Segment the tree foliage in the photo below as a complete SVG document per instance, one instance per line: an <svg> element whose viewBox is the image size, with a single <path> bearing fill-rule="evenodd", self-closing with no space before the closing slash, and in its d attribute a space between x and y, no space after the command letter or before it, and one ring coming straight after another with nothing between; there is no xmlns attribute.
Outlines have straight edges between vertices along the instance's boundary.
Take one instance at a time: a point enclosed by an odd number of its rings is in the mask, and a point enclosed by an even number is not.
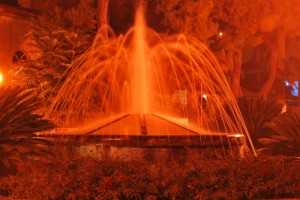
<svg viewBox="0 0 300 200"><path fill-rule="evenodd" d="M280 75L291 76L287 73L293 73L294 69L286 70L285 50L285 38L299 35L299 14L300 7L297 0L286 1L282 2L277 0L264 1L264 0L243 1L235 0L205 0L197 1L175 0L168 1L162 0L157 0L157 12L162 15L168 33L186 33L194 36L208 44L214 50L226 73L230 75L230 81L233 93L237 97L243 95L243 89L241 86L241 77L243 70L243 54L242 49L247 45L255 48L264 43L268 47L267 51L270 55L261 64L263 69L260 73L264 73L265 77L258 91L250 91L257 96L268 96L278 75L277 72L279 69Z"/></svg>
<svg viewBox="0 0 300 200"><path fill-rule="evenodd" d="M30 32L25 35L25 39L34 41L34 44L38 49L35 56L35 60L25 61L18 64L16 66L11 72L14 78L14 83L29 88L34 88L36 93L41 96L46 100L51 93L55 94L56 90L55 87L59 88L71 68L73 61L89 48L92 43L93 38L96 32L95 10L92 0L81 0L71 7L67 7L71 4L59 5L63 3L59 1L51 1L49 0L46 2L48 10L39 18L32 23Z"/></svg>
<svg viewBox="0 0 300 200"><path fill-rule="evenodd" d="M256 34L258 29L259 23L258 24L259 18L259 0L252 1L224 0L215 0L214 3L215 7L213 15L214 20L220 25L220 30L222 31L223 35L221 42L225 48L239 47L250 37Z"/></svg>
<svg viewBox="0 0 300 200"><path fill-rule="evenodd" d="M190 0L158 0L157 7L157 12L164 14L164 22L168 28L168 33L186 33L195 37L207 44L209 44L214 36L218 34L218 25L212 20L210 16L214 8L214 4L212 0L188 1Z"/></svg>
<svg viewBox="0 0 300 200"><path fill-rule="evenodd" d="M297 34L299 20L299 6L297 1L286 1L282 2L277 0L263 1L264 0L245 1L247 2L232 0L230 1L215 1L217 10L216 11L217 21L222 24L220 26L226 30L222 41L225 42L223 46L227 48L233 45L239 49L247 45L256 47L263 42L268 47L267 51L270 55L266 58L268 62L262 61L266 64L261 63L261 72L266 75L263 82L260 86L260 88L256 93L257 96L268 96L278 75L278 69L280 73L279 76L286 73L285 53L286 55L285 40L288 36ZM236 79L236 86L232 88L234 91L240 81ZM237 74L232 74L232 78L237 77Z"/></svg>

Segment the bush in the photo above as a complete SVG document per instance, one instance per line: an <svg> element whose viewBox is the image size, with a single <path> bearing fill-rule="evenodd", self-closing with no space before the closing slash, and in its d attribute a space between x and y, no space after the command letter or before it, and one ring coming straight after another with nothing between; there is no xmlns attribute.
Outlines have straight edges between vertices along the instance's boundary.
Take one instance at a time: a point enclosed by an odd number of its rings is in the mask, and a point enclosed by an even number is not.
<svg viewBox="0 0 300 200"><path fill-rule="evenodd" d="M278 154L285 155L300 156L300 117L294 114L288 113L286 113L274 118L271 122L267 123L267 125L274 133L268 138L264 138L260 139L260 142L270 149L273 153Z"/></svg>
<svg viewBox="0 0 300 200"><path fill-rule="evenodd" d="M238 104L242 114L252 140L252 141L257 148L260 144L258 140L261 138L268 137L272 134L270 130L266 125L266 123L270 122L273 118L277 116L281 113L282 107L283 105L277 103L275 100L263 98L262 97L253 99L249 99L249 98L244 97L238 99Z"/></svg>
<svg viewBox="0 0 300 200"><path fill-rule="evenodd" d="M197 159L197 153L189 154L189 159L183 162L174 160L155 160L149 161L142 159L131 161L120 160L108 158L99 160L81 156L53 158L49 163L45 164L37 163L24 167L23 171L16 176L13 176L0 180L0 194L9 198L42 199L246 199L269 198L293 198L300 197L300 174L297 172L300 166L300 162L295 160L288 160L283 157L274 157L263 160L253 159L240 160L226 159L221 160Z"/></svg>
<svg viewBox="0 0 300 200"><path fill-rule="evenodd" d="M37 157L42 157L50 151L47 151L49 142L39 139L33 137L33 133L50 129L54 127L52 123L44 119L39 115L33 113L41 106L41 101L31 95L31 90L23 90L19 88L5 87L7 88L0 88L0 167L1 171L0 175L3 175L4 167L8 168L10 165L23 160L34 159Z"/></svg>

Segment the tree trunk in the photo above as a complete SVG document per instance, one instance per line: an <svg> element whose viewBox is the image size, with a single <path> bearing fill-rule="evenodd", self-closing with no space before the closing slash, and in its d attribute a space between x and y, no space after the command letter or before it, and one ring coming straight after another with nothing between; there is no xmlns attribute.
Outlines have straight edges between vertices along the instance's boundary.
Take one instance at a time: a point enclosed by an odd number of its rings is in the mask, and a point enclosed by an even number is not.
<svg viewBox="0 0 300 200"><path fill-rule="evenodd" d="M277 29L276 38L277 36L276 40L278 52L278 55L277 68L281 70L284 70L286 66L285 67L285 62L286 54L285 56L286 49L285 45L286 41L286 36L285 27L283 26L281 26Z"/></svg>
<svg viewBox="0 0 300 200"><path fill-rule="evenodd" d="M285 29L283 26L279 26L276 31L275 34L275 38L271 37L270 37L265 40L267 45L269 46L271 52L270 57L268 72L268 75L267 79L264 84L260 90L259 95L262 96L267 97L273 86L276 76L277 69L279 69L284 70L285 66ZM274 43L275 40L275 45Z"/></svg>
<svg viewBox="0 0 300 200"><path fill-rule="evenodd" d="M231 83L231 87L234 97L237 98L241 95L240 81L241 77L242 67L242 51L240 49L236 49L234 52L233 63L232 79Z"/></svg>
<svg viewBox="0 0 300 200"><path fill-rule="evenodd" d="M98 6L97 4L98 9L98 13L97 17L98 25L99 29L101 27L108 26L108 10L109 0L98 0ZM107 37L108 37L108 33L106 28L105 35Z"/></svg>
<svg viewBox="0 0 300 200"><path fill-rule="evenodd" d="M269 45L271 50L270 57L268 72L268 77L264 84L260 90L259 95L262 96L267 97L272 87L275 80L277 68L278 53L276 47L273 45Z"/></svg>
<svg viewBox="0 0 300 200"><path fill-rule="evenodd" d="M98 0L98 26L100 27L104 26L108 24L108 10L109 0Z"/></svg>

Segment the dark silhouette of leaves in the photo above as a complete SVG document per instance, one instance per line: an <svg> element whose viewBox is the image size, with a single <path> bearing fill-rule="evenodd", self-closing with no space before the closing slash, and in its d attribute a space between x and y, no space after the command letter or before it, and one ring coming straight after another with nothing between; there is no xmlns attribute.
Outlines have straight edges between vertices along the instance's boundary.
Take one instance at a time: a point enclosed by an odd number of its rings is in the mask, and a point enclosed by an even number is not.
<svg viewBox="0 0 300 200"><path fill-rule="evenodd" d="M54 128L54 124L45 119L42 119L42 116L33 112L40 108L42 102L32 95L32 90L23 90L20 88L7 87L5 88L0 88L0 166L3 165L6 167L13 163L38 157L42 157L49 154L48 148L50 143L44 140L40 139L34 137L34 133L43 131Z"/></svg>

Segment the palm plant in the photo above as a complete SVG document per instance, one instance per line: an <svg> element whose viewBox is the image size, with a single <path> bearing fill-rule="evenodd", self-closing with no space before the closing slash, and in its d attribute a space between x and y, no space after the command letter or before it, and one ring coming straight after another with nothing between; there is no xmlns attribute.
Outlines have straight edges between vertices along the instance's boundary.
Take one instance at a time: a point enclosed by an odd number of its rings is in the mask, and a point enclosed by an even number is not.
<svg viewBox="0 0 300 200"><path fill-rule="evenodd" d="M23 90L19 88L3 87L0 90L0 166L10 167L8 166L15 162L42 157L49 153L48 148L50 143L41 139L34 138L32 133L48 130L55 126L47 120L43 119L41 115L33 113L41 106L41 102L31 94L32 90Z"/></svg>
<svg viewBox="0 0 300 200"><path fill-rule="evenodd" d="M266 125L266 123L270 122L273 118L279 115L282 111L282 106L284 105L279 104L274 100L261 97L257 98L250 98L242 97L238 99L238 105L247 127L253 143L257 148L260 144L258 140L260 138L270 137L271 131Z"/></svg>
<svg viewBox="0 0 300 200"><path fill-rule="evenodd" d="M263 136L266 127L265 125L266 123L271 121L274 117L278 116L282 111L282 106L284 105L279 104L274 100L261 97L252 99L247 98L243 97L238 99L238 104L245 121L248 129L252 136L254 140Z"/></svg>
<svg viewBox="0 0 300 200"><path fill-rule="evenodd" d="M260 140L260 142L268 146L274 153L278 153L286 155L294 155L299 156L300 154L300 117L295 114L287 113L274 118L271 122L267 123L266 126L273 130L274 134L269 138L264 138Z"/></svg>

